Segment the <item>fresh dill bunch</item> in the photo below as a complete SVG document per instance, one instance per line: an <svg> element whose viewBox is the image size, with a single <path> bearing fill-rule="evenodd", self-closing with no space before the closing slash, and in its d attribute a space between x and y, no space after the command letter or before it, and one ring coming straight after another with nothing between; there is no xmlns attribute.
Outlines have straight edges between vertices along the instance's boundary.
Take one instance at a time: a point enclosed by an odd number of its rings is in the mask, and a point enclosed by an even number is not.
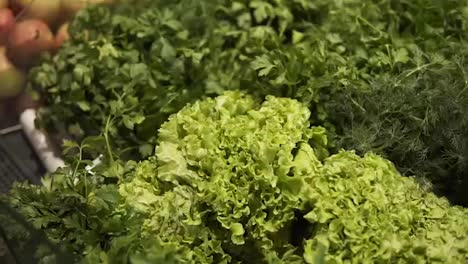
<svg viewBox="0 0 468 264"><path fill-rule="evenodd" d="M397 76L380 77L372 81L368 89L349 89L337 92L324 106L330 122L335 128L332 136L336 149L354 149L360 154L372 151L390 159L405 176L417 176L421 182L431 180L434 193L445 196L454 204L468 206L468 195L464 191L468 186L468 77L467 73L468 63L466 57L458 57L418 69L404 72Z"/></svg>

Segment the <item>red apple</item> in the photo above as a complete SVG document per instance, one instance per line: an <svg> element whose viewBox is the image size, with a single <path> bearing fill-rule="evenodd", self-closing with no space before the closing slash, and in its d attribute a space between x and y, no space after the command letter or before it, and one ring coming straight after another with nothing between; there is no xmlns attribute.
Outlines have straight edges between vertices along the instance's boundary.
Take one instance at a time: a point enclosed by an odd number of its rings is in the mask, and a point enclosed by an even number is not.
<svg viewBox="0 0 468 264"><path fill-rule="evenodd" d="M48 25L43 22L43 21L35 19L28 20L25 20L17 23L11 31L8 37L7 46L7 57L17 66L26 68L34 65L37 61L41 53L48 51L52 51L54 47L54 37Z"/></svg>
<svg viewBox="0 0 468 264"><path fill-rule="evenodd" d="M8 37L8 35L13 28L15 24L15 18L13 13L10 9L6 8L1 8L0 11L0 45L5 45Z"/></svg>

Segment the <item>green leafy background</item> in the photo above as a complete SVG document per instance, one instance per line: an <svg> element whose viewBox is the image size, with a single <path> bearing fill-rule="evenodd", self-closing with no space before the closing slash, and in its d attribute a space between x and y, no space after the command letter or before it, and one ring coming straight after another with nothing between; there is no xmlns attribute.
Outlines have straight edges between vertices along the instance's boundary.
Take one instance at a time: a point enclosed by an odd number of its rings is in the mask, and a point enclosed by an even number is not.
<svg viewBox="0 0 468 264"><path fill-rule="evenodd" d="M45 56L41 64L31 71L29 88L40 93L46 106L40 110L38 125L66 139L63 148L68 167L45 177L41 186L17 184L8 199L37 227L45 230L50 238L91 263L248 263L253 261L268 263L462 263L467 261L467 210L454 205L467 205L467 117L468 103L466 73L468 7L465 0L392 0L313 0L203 0L141 0L127 1L115 6L93 6L80 11L70 26L71 39L53 56Z"/></svg>

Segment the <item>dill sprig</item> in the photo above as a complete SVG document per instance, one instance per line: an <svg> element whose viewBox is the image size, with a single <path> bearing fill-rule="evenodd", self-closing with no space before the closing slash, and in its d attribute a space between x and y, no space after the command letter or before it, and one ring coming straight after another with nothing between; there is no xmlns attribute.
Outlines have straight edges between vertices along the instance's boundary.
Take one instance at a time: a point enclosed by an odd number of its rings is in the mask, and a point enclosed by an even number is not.
<svg viewBox="0 0 468 264"><path fill-rule="evenodd" d="M348 89L337 93L325 104L331 123L335 125L335 132L333 136L337 148L355 149L360 154L373 151L389 159L407 176L415 175L421 179L429 179L433 185L433 191L448 198L453 204L468 205L468 195L463 191L468 185L468 76L466 72L468 68L468 60L462 55L413 73L410 70L399 75L385 78L378 78L372 82L369 89Z"/></svg>

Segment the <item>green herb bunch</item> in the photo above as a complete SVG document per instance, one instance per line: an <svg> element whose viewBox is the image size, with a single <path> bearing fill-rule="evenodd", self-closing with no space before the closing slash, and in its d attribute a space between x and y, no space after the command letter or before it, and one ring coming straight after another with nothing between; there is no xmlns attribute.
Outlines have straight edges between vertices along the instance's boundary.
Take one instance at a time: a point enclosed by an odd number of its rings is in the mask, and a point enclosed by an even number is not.
<svg viewBox="0 0 468 264"><path fill-rule="evenodd" d="M208 52L210 43L205 43L214 23L209 23L212 16L203 7L210 7L209 3L197 4L198 1L186 1L182 4L171 1L141 1L137 3L123 3L114 7L94 6L79 13L70 27L72 38L55 56L45 60L41 65L31 71L31 86L42 92L47 106L40 111L42 126L75 139L91 135L99 135L106 126L112 145L133 157L149 155L153 148L147 144L154 143L154 132L170 113L177 111L188 102L204 94L203 83L204 71L201 61Z"/></svg>

